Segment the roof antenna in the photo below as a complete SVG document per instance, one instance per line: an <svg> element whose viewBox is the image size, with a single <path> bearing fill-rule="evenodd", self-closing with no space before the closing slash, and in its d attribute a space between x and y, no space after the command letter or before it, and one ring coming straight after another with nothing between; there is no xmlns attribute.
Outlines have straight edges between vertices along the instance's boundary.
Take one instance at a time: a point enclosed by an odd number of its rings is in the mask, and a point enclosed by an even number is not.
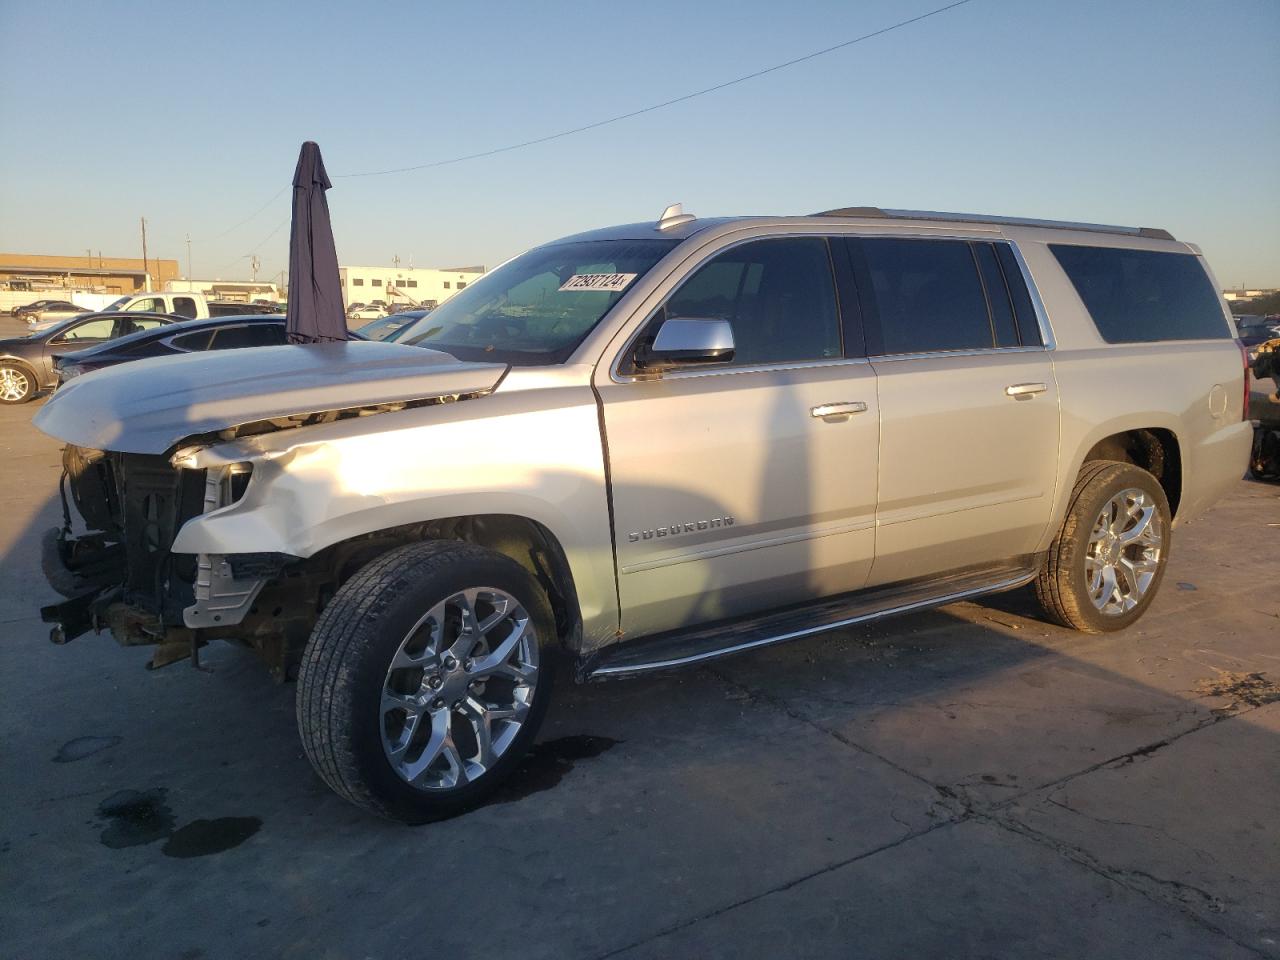
<svg viewBox="0 0 1280 960"><path fill-rule="evenodd" d="M656 225L656 230L663 231L696 219L695 215L683 213L683 203L676 203L668 206L663 212Z"/></svg>

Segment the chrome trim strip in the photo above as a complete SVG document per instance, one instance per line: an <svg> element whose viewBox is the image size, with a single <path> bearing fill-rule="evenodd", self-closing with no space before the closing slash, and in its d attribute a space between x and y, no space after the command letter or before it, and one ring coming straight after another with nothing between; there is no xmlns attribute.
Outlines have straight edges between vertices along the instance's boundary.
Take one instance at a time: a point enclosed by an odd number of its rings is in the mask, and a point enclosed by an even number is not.
<svg viewBox="0 0 1280 960"><path fill-rule="evenodd" d="M941 605L1005 589L1012 589L1030 582L1038 574L1035 569L1016 577L975 588L855 616L831 623L778 635L689 656L625 666L603 667L588 673L587 678L629 675L699 663L740 652L767 646L885 617Z"/></svg>
<svg viewBox="0 0 1280 960"><path fill-rule="evenodd" d="M1039 346L1020 346L1018 347L998 347L935 351L874 356L870 359L872 363L891 362L905 360L996 355L1019 353L1044 353L1047 348Z"/></svg>
<svg viewBox="0 0 1280 960"><path fill-rule="evenodd" d="M1045 306L1033 277L1018 244L1012 241L1006 241L1013 254L1021 272L1035 311L1043 343L1043 349L1050 351L1055 350L1057 345Z"/></svg>

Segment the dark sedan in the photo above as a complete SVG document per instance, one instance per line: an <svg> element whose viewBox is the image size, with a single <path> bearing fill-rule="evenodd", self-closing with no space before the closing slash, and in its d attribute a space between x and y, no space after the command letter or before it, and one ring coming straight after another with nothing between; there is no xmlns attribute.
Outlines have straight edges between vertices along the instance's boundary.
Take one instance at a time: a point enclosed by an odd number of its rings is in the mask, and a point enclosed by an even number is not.
<svg viewBox="0 0 1280 960"><path fill-rule="evenodd" d="M55 355L177 323L181 318L160 314L112 312L74 316L47 329L21 337L0 340L0 403L17 404L28 401L40 391L55 386L57 381L53 363Z"/></svg>
<svg viewBox="0 0 1280 960"><path fill-rule="evenodd" d="M57 357L56 377L59 384L76 376L106 367L147 358L201 351L277 345L286 343L284 315L241 315L185 321L173 326L136 333L112 342L99 344L73 352L64 352Z"/></svg>

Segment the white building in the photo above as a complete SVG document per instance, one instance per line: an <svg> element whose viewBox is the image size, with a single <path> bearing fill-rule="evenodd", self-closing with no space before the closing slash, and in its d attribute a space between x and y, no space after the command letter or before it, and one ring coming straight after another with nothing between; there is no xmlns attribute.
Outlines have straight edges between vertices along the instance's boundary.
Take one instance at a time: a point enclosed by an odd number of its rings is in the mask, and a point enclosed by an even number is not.
<svg viewBox="0 0 1280 960"><path fill-rule="evenodd" d="M165 283L165 292L190 292L201 293L210 299L245 303L259 299L278 301L282 299L280 288L271 282L173 279Z"/></svg>
<svg viewBox="0 0 1280 960"><path fill-rule="evenodd" d="M378 301L388 304L392 303L439 304L484 274L484 266L439 268L426 268L367 266L346 266L339 268L345 305Z"/></svg>

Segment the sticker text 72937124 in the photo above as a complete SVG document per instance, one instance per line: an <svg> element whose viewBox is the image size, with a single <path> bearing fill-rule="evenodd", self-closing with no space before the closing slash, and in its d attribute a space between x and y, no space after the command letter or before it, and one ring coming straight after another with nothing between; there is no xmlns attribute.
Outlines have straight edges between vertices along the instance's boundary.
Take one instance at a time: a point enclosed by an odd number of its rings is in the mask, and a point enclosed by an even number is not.
<svg viewBox="0 0 1280 960"><path fill-rule="evenodd" d="M576 274L570 277L559 287L559 291L596 291L617 292L626 288L638 275L634 273L601 273L599 274Z"/></svg>

